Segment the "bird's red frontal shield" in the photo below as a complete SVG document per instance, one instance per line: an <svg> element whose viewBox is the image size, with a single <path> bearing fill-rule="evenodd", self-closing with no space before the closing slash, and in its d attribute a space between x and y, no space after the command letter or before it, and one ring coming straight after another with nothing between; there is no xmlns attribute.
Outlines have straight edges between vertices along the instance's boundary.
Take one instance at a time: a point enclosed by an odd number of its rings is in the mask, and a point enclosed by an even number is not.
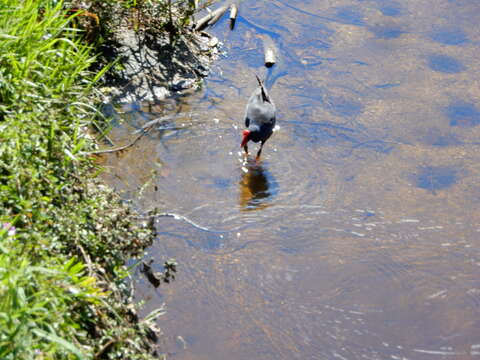
<svg viewBox="0 0 480 360"><path fill-rule="evenodd" d="M241 145L241 147L244 147L247 143L249 141L249 137L250 131L248 130L244 130L243 133L243 139Z"/></svg>

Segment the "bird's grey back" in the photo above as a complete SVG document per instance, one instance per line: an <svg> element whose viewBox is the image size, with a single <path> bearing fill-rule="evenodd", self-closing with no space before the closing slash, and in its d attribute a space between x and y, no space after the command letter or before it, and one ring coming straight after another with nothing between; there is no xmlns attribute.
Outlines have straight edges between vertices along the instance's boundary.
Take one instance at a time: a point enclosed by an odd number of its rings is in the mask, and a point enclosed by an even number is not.
<svg viewBox="0 0 480 360"><path fill-rule="evenodd" d="M264 88L264 93L267 95L268 101L265 100L262 94L262 89L259 85L254 91L250 97L247 104L245 115L245 123L246 127L249 127L251 121L255 122L255 124L261 127L262 125L273 126L275 125L275 121L276 109L275 105Z"/></svg>

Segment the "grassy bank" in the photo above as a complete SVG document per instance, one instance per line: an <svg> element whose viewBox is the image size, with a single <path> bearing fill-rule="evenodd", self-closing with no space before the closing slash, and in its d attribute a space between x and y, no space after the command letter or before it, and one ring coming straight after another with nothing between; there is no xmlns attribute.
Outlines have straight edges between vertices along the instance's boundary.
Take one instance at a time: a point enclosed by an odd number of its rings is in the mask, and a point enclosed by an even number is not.
<svg viewBox="0 0 480 360"><path fill-rule="evenodd" d="M129 290L123 280L128 275L123 265L126 258L141 253L143 247L151 241L152 231L136 221L130 212L111 191L94 180L94 164L85 154L94 146L86 131L95 119L94 83L101 74L94 75L88 71L95 59L89 46L73 27L61 1L45 0L1 0L0 5L0 359L71 359L82 358L149 359L152 333L147 320L139 321L129 302Z"/></svg>

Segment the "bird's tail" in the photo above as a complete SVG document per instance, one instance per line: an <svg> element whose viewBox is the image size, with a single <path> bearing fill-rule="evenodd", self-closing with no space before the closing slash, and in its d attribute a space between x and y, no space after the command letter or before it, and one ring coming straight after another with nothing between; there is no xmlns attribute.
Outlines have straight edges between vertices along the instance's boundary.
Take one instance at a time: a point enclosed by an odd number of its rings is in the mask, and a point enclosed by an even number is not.
<svg viewBox="0 0 480 360"><path fill-rule="evenodd" d="M271 104L271 101L267 92L264 86L264 84L262 80L261 80L257 74L255 74L257 80L261 89L262 97L263 101L270 102Z"/></svg>

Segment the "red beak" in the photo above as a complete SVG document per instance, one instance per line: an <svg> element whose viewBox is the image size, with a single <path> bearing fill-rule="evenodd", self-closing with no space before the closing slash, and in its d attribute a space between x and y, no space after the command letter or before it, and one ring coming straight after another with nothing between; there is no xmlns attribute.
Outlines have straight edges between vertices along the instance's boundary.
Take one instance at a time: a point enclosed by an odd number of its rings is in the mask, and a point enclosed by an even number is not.
<svg viewBox="0 0 480 360"><path fill-rule="evenodd" d="M243 139L241 145L241 147L244 147L247 143L249 141L249 137L250 131L248 130L244 130L243 133Z"/></svg>

